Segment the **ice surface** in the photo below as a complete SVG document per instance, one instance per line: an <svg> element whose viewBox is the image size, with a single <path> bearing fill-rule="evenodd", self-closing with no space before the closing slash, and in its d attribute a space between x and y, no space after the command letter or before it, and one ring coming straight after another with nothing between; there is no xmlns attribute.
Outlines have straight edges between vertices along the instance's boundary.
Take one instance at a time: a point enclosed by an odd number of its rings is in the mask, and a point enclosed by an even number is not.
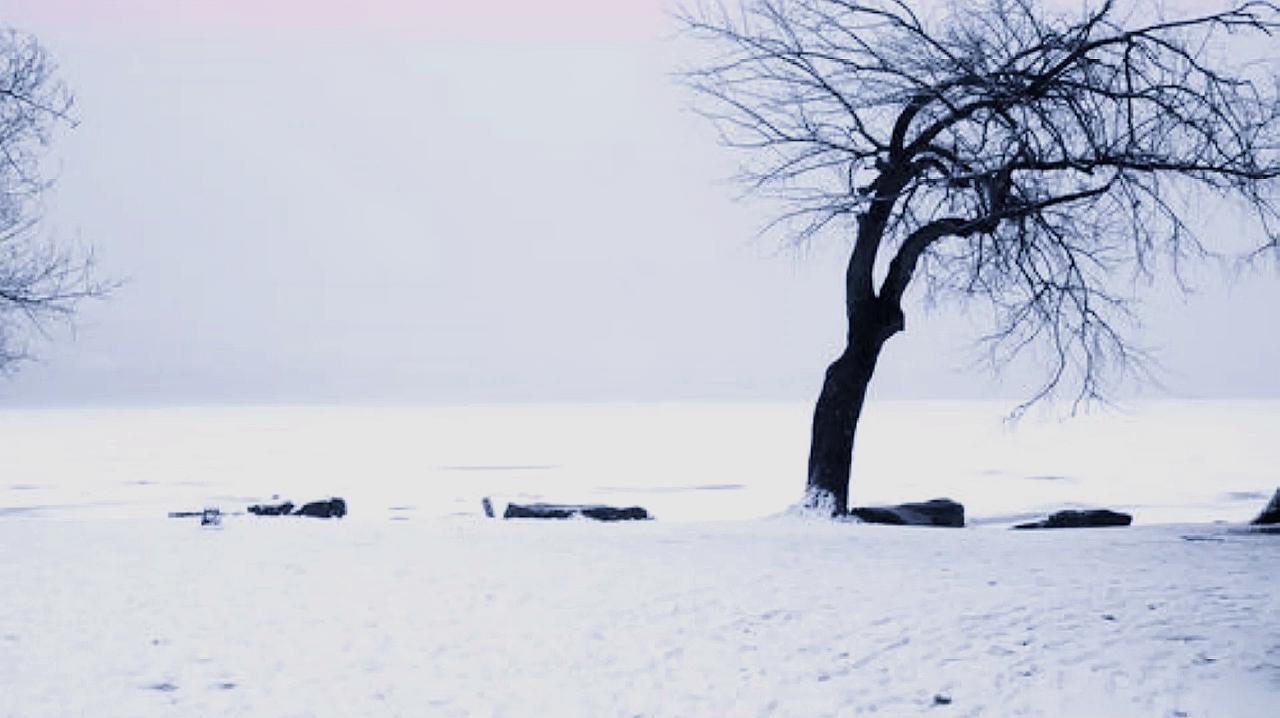
<svg viewBox="0 0 1280 718"><path fill-rule="evenodd" d="M492 496L500 513L505 500L644 505L661 521L737 519L775 515L797 501L803 488L810 406L794 404L671 404L461 407L457 408L245 407L171 409L0 409L0 514L57 517L149 516L214 504L230 510L279 495L299 501L339 494L349 499L355 520L479 514L481 497ZM963 502L972 523L1003 526L1060 508L1105 506L1134 514L1136 523L1249 519L1280 483L1280 402L1170 402L1139 405L1126 412L1101 412L1064 422L1029 417L1013 427L1003 420L1008 403L871 402L858 435L852 500L859 504L893 503L947 496Z"/></svg>

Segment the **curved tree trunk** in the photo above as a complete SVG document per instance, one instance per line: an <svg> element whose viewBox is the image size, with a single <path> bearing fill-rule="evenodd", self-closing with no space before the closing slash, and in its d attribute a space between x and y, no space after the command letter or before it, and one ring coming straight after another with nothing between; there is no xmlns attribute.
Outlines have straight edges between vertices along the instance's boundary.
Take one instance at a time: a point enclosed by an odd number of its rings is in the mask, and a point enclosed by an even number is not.
<svg viewBox="0 0 1280 718"><path fill-rule="evenodd" d="M829 367L814 412L805 504L808 508L830 512L834 517L847 513L849 488L855 432L865 399L867 389L884 342L903 327L902 314L896 307L886 306L876 298L862 303L861 309L851 313L848 344L845 350Z"/></svg>
<svg viewBox="0 0 1280 718"><path fill-rule="evenodd" d="M910 175L907 167L888 167L877 180L877 196L869 211L859 217L857 237L845 274L846 313L848 324L846 349L828 369L814 413L805 502L807 508L838 516L847 513L850 476L855 431L863 406L867 389L884 342L904 328L904 317L899 304L901 293L895 290L878 297L874 290L873 274L877 251L883 237L894 202Z"/></svg>

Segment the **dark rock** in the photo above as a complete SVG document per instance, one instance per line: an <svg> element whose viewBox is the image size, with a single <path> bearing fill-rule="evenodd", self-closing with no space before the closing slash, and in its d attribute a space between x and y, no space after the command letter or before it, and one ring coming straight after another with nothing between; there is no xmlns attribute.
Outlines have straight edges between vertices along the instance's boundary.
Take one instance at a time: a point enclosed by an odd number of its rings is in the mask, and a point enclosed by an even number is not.
<svg viewBox="0 0 1280 718"><path fill-rule="evenodd" d="M1132 515L1104 509L1095 510L1065 510L1054 513L1044 520L1016 525L1015 529L1085 528L1090 527L1127 526L1132 522Z"/></svg>
<svg viewBox="0 0 1280 718"><path fill-rule="evenodd" d="M651 518L646 509L639 507L629 507L621 508L606 506L591 506L583 509L581 513L585 517L597 520L604 521L647 520Z"/></svg>
<svg viewBox="0 0 1280 718"><path fill-rule="evenodd" d="M252 505L247 508L247 511L252 514L262 516L276 516L289 515L293 510L295 506L291 501L287 501L277 504L270 504Z"/></svg>
<svg viewBox="0 0 1280 718"><path fill-rule="evenodd" d="M941 498L919 503L908 503L890 506L866 507L857 507L849 510L849 514L865 522L880 524L928 526L961 527L965 525L963 505L950 499Z"/></svg>
<svg viewBox="0 0 1280 718"><path fill-rule="evenodd" d="M1280 524L1280 489L1278 489L1270 501L1259 516L1254 519L1251 523L1254 525L1267 525Z"/></svg>
<svg viewBox="0 0 1280 718"><path fill-rule="evenodd" d="M291 500L272 504L256 504L248 507L247 512L254 515L263 516L304 516L320 518L341 518L347 514L347 507L344 499L336 497L325 500L310 502L295 510L295 505Z"/></svg>
<svg viewBox="0 0 1280 718"><path fill-rule="evenodd" d="M337 496L327 500L311 502L304 505L291 515L321 518L341 518L347 514L347 507L345 501Z"/></svg>
<svg viewBox="0 0 1280 718"><path fill-rule="evenodd" d="M647 520L651 518L643 507L631 507L621 508L602 505L586 505L537 503L535 504L508 504L504 514L505 519L519 518L564 519L579 516L602 521Z"/></svg>
<svg viewBox="0 0 1280 718"><path fill-rule="evenodd" d="M491 500L489 497L482 497L482 506L484 513L487 518L495 518L495 514Z"/></svg>

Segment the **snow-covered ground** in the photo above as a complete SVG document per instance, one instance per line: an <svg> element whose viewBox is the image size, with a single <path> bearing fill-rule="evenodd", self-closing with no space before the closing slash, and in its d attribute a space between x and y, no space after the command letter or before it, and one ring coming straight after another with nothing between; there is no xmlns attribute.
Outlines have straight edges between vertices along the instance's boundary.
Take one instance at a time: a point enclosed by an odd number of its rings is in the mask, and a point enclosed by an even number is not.
<svg viewBox="0 0 1280 718"><path fill-rule="evenodd" d="M807 407L796 405L664 405L426 409L289 408L0 411L0 718L196 716L1046 716L1271 717L1280 698L1280 536L1239 533L1236 523L1256 512L1280 480L1280 403L1164 404L1062 424L1027 421L1014 432L999 422L999 405L905 403L874 406L860 439L855 499L865 503L950 495L967 503L971 529L922 529L845 524L777 516L799 493ZM639 524L486 520L478 515L484 494L503 500L534 498L644 503L660 520ZM228 511L273 493L304 500L339 493L350 500L352 515L341 521L230 516L217 529L163 516L165 511L216 505ZM1135 512L1132 528L1037 532L1003 530L1013 518L1067 505L1105 505ZM931 437L927 446L903 444L907 435Z"/></svg>
<svg viewBox="0 0 1280 718"><path fill-rule="evenodd" d="M910 529L778 519L741 522L616 525L440 519L407 522L230 518L221 529L200 529L193 521L0 520L0 716L19 718L186 716L851 716L1206 716L1271 718L1280 695L1280 605L1274 581L1280 570L1280 536L1236 535L1224 527L1176 525L1036 533L987 530Z"/></svg>

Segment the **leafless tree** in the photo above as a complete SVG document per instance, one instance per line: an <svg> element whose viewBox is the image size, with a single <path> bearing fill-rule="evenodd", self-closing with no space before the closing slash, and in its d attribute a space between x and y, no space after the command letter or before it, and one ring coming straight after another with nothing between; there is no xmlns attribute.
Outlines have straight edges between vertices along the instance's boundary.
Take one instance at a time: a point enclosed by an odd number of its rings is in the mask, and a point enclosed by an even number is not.
<svg viewBox="0 0 1280 718"><path fill-rule="evenodd" d="M926 7L901 0L742 0L739 6L699 5L679 13L689 34L703 40L709 57L683 75L728 146L744 152L743 179L750 189L782 201L776 227L800 242L826 232L846 237L851 246L846 285L847 347L828 369L814 415L806 503L816 509L845 513L855 430L882 346L904 328L903 298L909 286L920 285L932 299L982 300L994 313L991 355L1003 361L1032 346L1047 350L1049 371L1037 399L1069 386L1077 402L1098 398L1116 378L1143 361L1127 338L1132 296L1116 290L1116 273L1145 278L1178 270L1184 259L1216 253L1230 243L1197 227L1192 210L1208 197L1227 200L1259 229L1251 255L1277 254L1277 179L1280 175L1280 117L1275 66L1241 61L1231 43L1256 42L1276 57L1280 8L1269 2L1239 2L1220 11L1185 17L1162 17L1152 3L1090 2L1071 14L1051 11L1036 0L987 0Z"/></svg>
<svg viewBox="0 0 1280 718"><path fill-rule="evenodd" d="M104 294L108 288L92 278L92 255L63 249L41 235L39 228L41 196L50 185L40 172L44 152L58 124L71 124L72 97L63 83L56 78L54 64L35 38L14 30L0 30L0 372L10 371L27 355L31 333L44 333L49 322L70 317L80 300Z"/></svg>

